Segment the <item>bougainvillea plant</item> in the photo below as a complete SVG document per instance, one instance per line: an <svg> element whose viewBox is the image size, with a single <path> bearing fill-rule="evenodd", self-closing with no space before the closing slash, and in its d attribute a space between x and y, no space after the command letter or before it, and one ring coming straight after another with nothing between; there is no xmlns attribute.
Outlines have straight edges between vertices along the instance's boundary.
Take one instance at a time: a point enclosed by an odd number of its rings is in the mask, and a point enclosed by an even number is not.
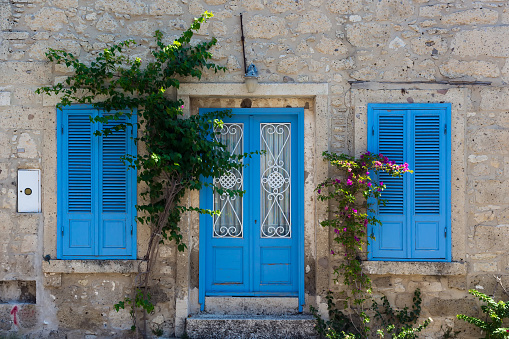
<svg viewBox="0 0 509 339"><path fill-rule="evenodd" d="M367 234L368 224L375 226L382 225L375 215L375 205L387 203L382 199L382 191L387 187L384 183L376 180L380 172L384 172L395 177L399 177L406 173L412 173L407 163L397 164L381 154L365 153L357 159L349 155L324 152L323 157L340 172L338 177L327 179L316 188L319 201L329 201L329 218L321 222L321 226L333 228L335 242L341 245L341 250L337 253L331 248L331 255L340 255L343 259L338 267L334 271L334 281L338 283L341 275L344 284L350 287L349 295L344 300L355 309L360 310L359 315L365 322L369 321L363 311L362 305L371 291L371 282L368 276L362 272L360 253L366 252L366 247L370 239L374 240L374 236Z"/></svg>

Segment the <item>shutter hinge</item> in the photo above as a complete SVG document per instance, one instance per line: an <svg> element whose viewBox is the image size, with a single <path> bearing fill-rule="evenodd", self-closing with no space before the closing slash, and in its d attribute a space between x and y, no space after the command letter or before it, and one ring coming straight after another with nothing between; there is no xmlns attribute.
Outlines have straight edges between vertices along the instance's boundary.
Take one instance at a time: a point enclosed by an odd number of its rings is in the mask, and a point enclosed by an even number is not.
<svg viewBox="0 0 509 339"><path fill-rule="evenodd" d="M444 134L447 134L447 124L445 124L444 127Z"/></svg>
<svg viewBox="0 0 509 339"><path fill-rule="evenodd" d="M372 135L374 135L374 126L372 126Z"/></svg>
<svg viewBox="0 0 509 339"><path fill-rule="evenodd" d="M64 233L64 226L61 226L61 234L63 237Z"/></svg>
<svg viewBox="0 0 509 339"><path fill-rule="evenodd" d="M133 234L133 226L131 223L131 237Z"/></svg>
<svg viewBox="0 0 509 339"><path fill-rule="evenodd" d="M447 227L444 227L444 237L447 238Z"/></svg>
<svg viewBox="0 0 509 339"><path fill-rule="evenodd" d="M64 127L62 124L61 129L61 133L64 134Z"/></svg>

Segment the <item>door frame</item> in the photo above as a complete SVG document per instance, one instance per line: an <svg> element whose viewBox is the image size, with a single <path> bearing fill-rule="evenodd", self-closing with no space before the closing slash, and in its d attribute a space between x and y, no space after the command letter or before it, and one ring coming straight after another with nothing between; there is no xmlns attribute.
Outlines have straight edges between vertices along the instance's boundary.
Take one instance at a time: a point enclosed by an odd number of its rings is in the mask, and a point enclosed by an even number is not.
<svg viewBox="0 0 509 339"><path fill-rule="evenodd" d="M292 235L294 231L297 237L297 279L299 312L303 312L303 307L305 303L304 284L304 178L304 108L200 108L200 113L229 109L233 115L276 115L281 114L297 116L297 138L296 151L298 168L295 187L297 199L294 206L296 210L295 217L296 221L292 221L292 225L297 225L297 227L292 229ZM205 263L206 253L206 241L202 241L202 235L206 234L204 218L211 217L207 215L200 215L200 224L199 228L200 232L199 251L199 302L201 311L205 309L206 285L205 279L206 273ZM287 293L269 293L251 292L252 296L263 297L280 297L291 296ZM206 194L211 194L210 190L202 190L200 193L200 206L206 198ZM225 293L224 297L235 297L235 293ZM250 296L244 292L242 296Z"/></svg>

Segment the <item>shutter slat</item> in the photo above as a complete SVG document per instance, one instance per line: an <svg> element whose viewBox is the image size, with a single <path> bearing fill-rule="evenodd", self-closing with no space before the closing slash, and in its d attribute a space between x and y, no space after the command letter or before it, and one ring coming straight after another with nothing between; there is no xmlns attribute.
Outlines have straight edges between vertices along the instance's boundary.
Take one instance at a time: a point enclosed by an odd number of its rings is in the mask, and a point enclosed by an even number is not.
<svg viewBox="0 0 509 339"><path fill-rule="evenodd" d="M118 130L120 131L111 130L112 133L102 138L102 173L102 211L105 213L125 213L127 210L127 167L120 159L127 154L128 136L126 130ZM111 129L120 124L125 124L127 121L126 115L122 115L118 120L111 120L102 127Z"/></svg>
<svg viewBox="0 0 509 339"><path fill-rule="evenodd" d="M379 129L378 135L379 153L400 164L403 160L404 152L404 119L403 115L380 115L378 119ZM387 200L385 206L380 205L379 210L380 214L403 214L404 201L403 188L403 179L390 176L384 173L380 173L379 178L387 187L381 194L382 199Z"/></svg>
<svg viewBox="0 0 509 339"><path fill-rule="evenodd" d="M415 181L415 214L440 214L440 116L436 115L415 115L414 121L415 135L415 167L414 171Z"/></svg>
<svg viewBox="0 0 509 339"><path fill-rule="evenodd" d="M92 208L92 151L91 147L92 139L92 126L89 119L90 113L86 112L79 112L78 114L68 114L67 139L68 163L68 213L85 212L91 212Z"/></svg>

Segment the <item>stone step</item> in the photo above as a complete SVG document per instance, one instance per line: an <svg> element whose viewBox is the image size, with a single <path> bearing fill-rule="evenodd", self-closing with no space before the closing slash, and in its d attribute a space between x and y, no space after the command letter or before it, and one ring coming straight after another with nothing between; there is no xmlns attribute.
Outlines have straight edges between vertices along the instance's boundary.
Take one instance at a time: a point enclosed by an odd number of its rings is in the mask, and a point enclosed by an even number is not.
<svg viewBox="0 0 509 339"><path fill-rule="evenodd" d="M298 314L298 297L273 297L269 298L263 297L205 297L205 313L220 315L289 315Z"/></svg>
<svg viewBox="0 0 509 339"><path fill-rule="evenodd" d="M194 339L305 339L317 339L318 335L314 330L315 320L312 316L303 314L278 316L268 315L253 316L245 315L227 315L205 314L199 314L186 319L186 331L189 338Z"/></svg>

